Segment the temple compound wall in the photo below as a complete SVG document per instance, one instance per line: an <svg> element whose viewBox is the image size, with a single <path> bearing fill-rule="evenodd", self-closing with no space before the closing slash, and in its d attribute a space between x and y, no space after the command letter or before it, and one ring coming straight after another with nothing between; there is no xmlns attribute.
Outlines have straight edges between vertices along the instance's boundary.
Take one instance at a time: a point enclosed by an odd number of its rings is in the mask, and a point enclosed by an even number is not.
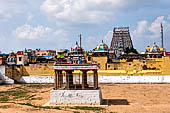
<svg viewBox="0 0 170 113"><path fill-rule="evenodd" d="M141 61L137 60L133 62L129 62L113 63L107 64L107 70L103 70L99 69L98 71L99 79L99 83L170 83L170 57L166 57L155 59L149 59L146 61ZM54 83L54 71L52 67L54 65L46 64L33 64L29 66L18 66L12 67L4 66L0 66L0 82L4 81L13 83L13 80L24 83ZM76 71L72 73L77 76L74 77L80 77L81 73L78 71ZM93 79L91 75L93 74L90 70L89 72L87 72L88 77L90 78L89 81ZM148 67L150 69L143 70L140 65L146 65L147 69ZM156 69L152 70L151 69L156 67Z"/></svg>

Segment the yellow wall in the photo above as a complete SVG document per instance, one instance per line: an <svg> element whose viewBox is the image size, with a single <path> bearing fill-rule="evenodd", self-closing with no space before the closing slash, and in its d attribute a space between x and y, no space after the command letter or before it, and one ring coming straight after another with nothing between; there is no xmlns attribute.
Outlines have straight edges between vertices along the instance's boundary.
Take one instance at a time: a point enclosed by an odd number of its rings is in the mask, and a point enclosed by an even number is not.
<svg viewBox="0 0 170 113"><path fill-rule="evenodd" d="M39 53L35 55L39 56L48 56L49 54L49 52L39 52Z"/></svg>
<svg viewBox="0 0 170 113"><path fill-rule="evenodd" d="M98 57L92 57L92 61L97 61L97 62L100 66L101 71L102 70L106 70L107 69L106 64L107 66L107 56L100 56Z"/></svg>
<svg viewBox="0 0 170 113"><path fill-rule="evenodd" d="M91 59L98 61L99 64L100 62L101 69L98 70L98 74L99 76L102 75L124 75L170 75L170 57L166 56L168 57L159 58L155 58L144 60L135 60L132 62L128 62L112 63L108 63L107 65L107 69L109 70L105 70L106 68L107 57L94 57ZM13 70L12 67L13 66L6 66L6 75L10 77L11 78L16 78L13 80L17 80L22 76L47 76L52 75L54 76L53 64L45 63L47 64L32 64L28 66L14 66ZM156 68L154 69L150 69L144 70L141 68L145 65L147 65L148 68ZM79 76L80 71L76 71L75 70L74 75L78 74ZM92 75L93 72L89 70L88 75Z"/></svg>
<svg viewBox="0 0 170 113"><path fill-rule="evenodd" d="M124 70L128 73L126 74L146 74L144 75L149 74L162 74L163 68L163 58L153 58L155 59L151 58L153 59L141 60L133 60L132 62L128 62L112 63L108 63L107 65L107 69L110 70ZM148 69L146 70L143 69L143 67L145 64ZM151 71L148 71L149 70Z"/></svg>
<svg viewBox="0 0 170 113"><path fill-rule="evenodd" d="M22 68L22 75L25 76L31 75L34 76L41 76L45 75L49 76L50 75L54 75L53 64L40 64L42 65L38 64L32 64L28 66L24 66L20 67Z"/></svg>
<svg viewBox="0 0 170 113"><path fill-rule="evenodd" d="M163 62L163 74L170 74L170 56L167 56L162 59L164 59Z"/></svg>

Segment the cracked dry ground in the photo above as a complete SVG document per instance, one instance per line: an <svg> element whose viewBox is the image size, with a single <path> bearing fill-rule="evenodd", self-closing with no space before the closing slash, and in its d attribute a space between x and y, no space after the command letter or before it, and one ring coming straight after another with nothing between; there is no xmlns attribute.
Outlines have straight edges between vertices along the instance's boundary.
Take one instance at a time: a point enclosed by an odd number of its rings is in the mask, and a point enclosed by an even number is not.
<svg viewBox="0 0 170 113"><path fill-rule="evenodd" d="M53 84L15 84L11 85L0 85L0 113L62 113L94 113L92 112L98 113L102 112L107 113L170 113L170 84L99 84L102 89L102 95L104 100L108 100L108 102L109 106L105 107L98 107L94 108L90 107L78 107L80 106L74 107L42 107L42 105L49 101L50 94L50 90L53 88Z"/></svg>

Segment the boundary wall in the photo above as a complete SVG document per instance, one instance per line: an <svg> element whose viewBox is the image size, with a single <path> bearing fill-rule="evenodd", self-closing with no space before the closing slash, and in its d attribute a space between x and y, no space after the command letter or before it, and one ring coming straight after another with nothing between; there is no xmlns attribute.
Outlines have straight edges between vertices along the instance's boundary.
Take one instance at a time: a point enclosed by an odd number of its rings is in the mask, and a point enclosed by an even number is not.
<svg viewBox="0 0 170 113"><path fill-rule="evenodd" d="M168 75L111 75L111 73L107 74L109 75L104 75L100 74L98 79L99 81L99 83L170 83L170 76ZM54 77L53 75L45 76L33 76L29 75L31 76L22 76L19 81L21 83L54 83ZM0 66L0 84L3 83L11 84L14 83L14 80L11 79L6 76L5 75L5 66ZM81 77L76 75L77 76L74 76L75 81L73 82L77 82L81 81ZM93 76L89 75L88 76L88 82L92 82L93 80ZM79 81L76 81L77 80Z"/></svg>
<svg viewBox="0 0 170 113"><path fill-rule="evenodd" d="M170 77L169 75L159 76L152 75L142 76L137 75L137 76L110 76L111 75L107 76L102 76L100 75L98 79L99 81L99 83L170 83ZM54 83L54 76L23 76L20 78L20 82L23 83ZM92 76L88 76L88 82L92 82L93 78ZM75 80L75 75L74 78Z"/></svg>

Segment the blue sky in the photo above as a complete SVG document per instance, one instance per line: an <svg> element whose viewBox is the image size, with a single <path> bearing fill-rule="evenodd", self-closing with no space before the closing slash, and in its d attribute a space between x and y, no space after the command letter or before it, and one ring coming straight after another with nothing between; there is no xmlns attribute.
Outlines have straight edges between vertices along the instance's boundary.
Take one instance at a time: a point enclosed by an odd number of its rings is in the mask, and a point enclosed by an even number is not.
<svg viewBox="0 0 170 113"><path fill-rule="evenodd" d="M160 24L162 21L164 28L164 37L165 47L167 51L170 51L170 1L168 0L103 0L0 0L0 52L7 52L20 50L24 50L26 48L30 48L34 49L38 48L45 49L58 49L65 48L69 49L75 45L75 41L80 41L78 36L81 32L82 36L82 44L85 50L90 50L96 47L98 43L102 40L110 46L110 44L112 37L112 32L114 27L130 27L130 32L134 46L138 51L145 51L145 47L149 45L151 46L155 42L160 46Z"/></svg>

